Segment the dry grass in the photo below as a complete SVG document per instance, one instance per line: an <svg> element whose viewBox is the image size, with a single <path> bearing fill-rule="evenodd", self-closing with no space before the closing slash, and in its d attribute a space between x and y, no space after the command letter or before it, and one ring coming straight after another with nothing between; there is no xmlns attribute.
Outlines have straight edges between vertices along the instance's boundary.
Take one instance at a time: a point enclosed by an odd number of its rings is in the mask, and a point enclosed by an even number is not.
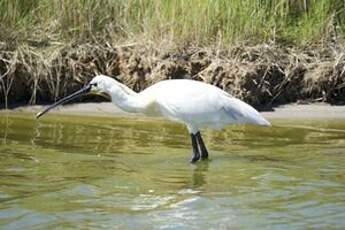
<svg viewBox="0 0 345 230"><path fill-rule="evenodd" d="M0 36L0 103L5 107L11 104L23 101L33 104L53 101L76 90L98 73L115 76L138 92L161 79L189 78L204 81L213 84L258 107L298 101L324 101L334 103L344 103L344 51L342 47L344 3L338 0L324 1L309 0L306 5L298 1L284 0L257 1L251 0L242 1L178 0L167 1L109 0L72 1L68 0L54 2L47 0L0 0L0 28L3 32Z"/></svg>
<svg viewBox="0 0 345 230"><path fill-rule="evenodd" d="M114 46L106 42L95 44L88 43L81 45L61 45L53 48L51 53L46 50L44 54L29 46L23 46L14 51L0 52L0 66L2 66L1 87L0 93L5 96L1 102L5 104L17 102L18 98L26 100L32 104L53 101L78 89L96 74L100 73L109 75L117 78L135 90L140 91L152 84L163 79L190 78L213 84L244 100L257 107L263 107L292 102L321 101L333 103L345 103L345 58L343 52L332 53L328 47L300 51L292 48L283 48L266 44L249 47L245 46L235 46L227 49L192 47L181 48L177 47L173 43L165 42L158 44L154 43L130 44L119 46Z"/></svg>

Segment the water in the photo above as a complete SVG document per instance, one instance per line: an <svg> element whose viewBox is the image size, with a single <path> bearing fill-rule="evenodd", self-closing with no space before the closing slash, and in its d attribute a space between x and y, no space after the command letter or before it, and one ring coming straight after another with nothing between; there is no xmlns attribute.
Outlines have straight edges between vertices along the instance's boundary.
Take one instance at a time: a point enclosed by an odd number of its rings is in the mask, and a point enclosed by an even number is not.
<svg viewBox="0 0 345 230"><path fill-rule="evenodd" d="M212 160L192 165L188 163L191 151L189 136L185 128L181 125L165 121L134 118L81 117L75 116L49 115L38 121L33 118L33 114L11 113L11 115L0 114L0 229L7 229L244 229L266 229L345 228L345 120L324 121L319 120L298 122L276 119L272 128L248 126L230 126L224 132L208 131L203 133Z"/></svg>

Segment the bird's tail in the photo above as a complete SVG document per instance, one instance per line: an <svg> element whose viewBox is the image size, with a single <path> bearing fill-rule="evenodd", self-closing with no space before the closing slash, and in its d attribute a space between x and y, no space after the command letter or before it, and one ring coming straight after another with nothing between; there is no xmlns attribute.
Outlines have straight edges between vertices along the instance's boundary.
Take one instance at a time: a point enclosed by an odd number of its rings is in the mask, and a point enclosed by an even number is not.
<svg viewBox="0 0 345 230"><path fill-rule="evenodd" d="M231 98L229 99L233 102L227 104L225 108L226 111L232 114L233 117L237 118L238 122L241 123L249 123L264 126L271 126L271 123L264 118L259 112L250 105L236 98Z"/></svg>
<svg viewBox="0 0 345 230"><path fill-rule="evenodd" d="M259 125L266 126L272 126L270 122L267 120L260 114L261 118L261 120L259 124Z"/></svg>

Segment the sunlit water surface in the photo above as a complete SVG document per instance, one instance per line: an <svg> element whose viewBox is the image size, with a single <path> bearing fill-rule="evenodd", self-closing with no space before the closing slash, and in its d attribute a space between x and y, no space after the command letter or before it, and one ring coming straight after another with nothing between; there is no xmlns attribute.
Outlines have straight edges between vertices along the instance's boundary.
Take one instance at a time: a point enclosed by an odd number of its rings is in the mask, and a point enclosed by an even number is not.
<svg viewBox="0 0 345 230"><path fill-rule="evenodd" d="M49 115L40 120L35 120L33 114L13 113L0 115L0 228L5 229L157 229L266 229L345 228L345 120L290 121L284 120L275 120L271 128L248 126L229 126L224 132L206 131L202 134L210 152L210 160L193 165L188 163L191 151L189 135L182 125L160 120L129 118L86 117Z"/></svg>

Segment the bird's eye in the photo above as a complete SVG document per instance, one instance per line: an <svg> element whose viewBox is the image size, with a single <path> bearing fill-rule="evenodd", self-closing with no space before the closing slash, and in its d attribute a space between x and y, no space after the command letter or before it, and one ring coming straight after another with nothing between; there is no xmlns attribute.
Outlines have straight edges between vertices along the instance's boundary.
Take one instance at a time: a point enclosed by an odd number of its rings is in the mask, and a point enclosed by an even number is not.
<svg viewBox="0 0 345 230"><path fill-rule="evenodd" d="M97 87L97 83L92 83L91 86Z"/></svg>

